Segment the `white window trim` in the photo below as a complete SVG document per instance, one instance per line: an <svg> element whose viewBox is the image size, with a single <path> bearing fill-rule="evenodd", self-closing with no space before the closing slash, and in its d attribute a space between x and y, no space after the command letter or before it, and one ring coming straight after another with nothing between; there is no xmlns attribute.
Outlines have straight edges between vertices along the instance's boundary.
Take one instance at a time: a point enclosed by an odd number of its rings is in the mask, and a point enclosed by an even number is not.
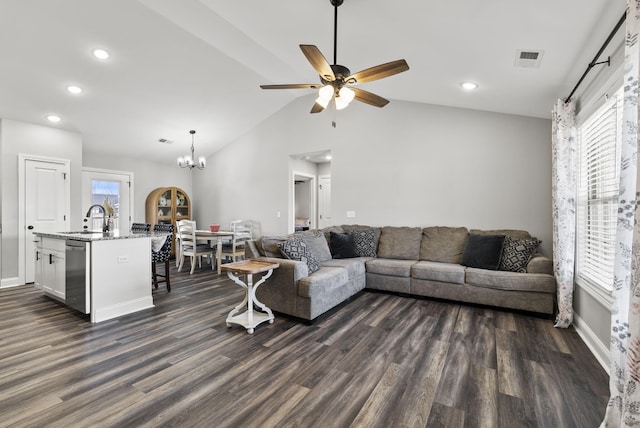
<svg viewBox="0 0 640 428"><path fill-rule="evenodd" d="M613 303L612 289L609 290L602 287L602 286L591 281L587 278L582 277L578 275L578 254L577 241L576 243L576 256L575 277L574 282L599 302L607 307L611 307ZM585 117L584 110L580 116L581 122L578 126L579 129L597 110L591 106L589 113L589 117ZM620 89L612 92L617 96L620 91L620 96L624 96L621 87ZM618 120L621 123L621 110L619 110L620 114ZM577 218L576 224L579 224L580 219ZM606 94L603 98L609 98ZM576 210L576 217L578 214L578 210ZM620 139L621 135L618 135L618 139ZM613 289L613 278L612 280L612 287Z"/></svg>

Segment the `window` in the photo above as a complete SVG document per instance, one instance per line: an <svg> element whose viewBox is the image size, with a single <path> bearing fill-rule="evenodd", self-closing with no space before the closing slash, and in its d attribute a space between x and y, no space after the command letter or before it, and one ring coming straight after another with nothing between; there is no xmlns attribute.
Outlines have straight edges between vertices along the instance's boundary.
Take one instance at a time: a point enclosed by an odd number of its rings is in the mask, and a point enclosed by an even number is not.
<svg viewBox="0 0 640 428"><path fill-rule="evenodd" d="M620 90L600 108L578 127L579 157L577 212L576 282L601 301L610 303L613 279L617 219L622 115L622 90Z"/></svg>

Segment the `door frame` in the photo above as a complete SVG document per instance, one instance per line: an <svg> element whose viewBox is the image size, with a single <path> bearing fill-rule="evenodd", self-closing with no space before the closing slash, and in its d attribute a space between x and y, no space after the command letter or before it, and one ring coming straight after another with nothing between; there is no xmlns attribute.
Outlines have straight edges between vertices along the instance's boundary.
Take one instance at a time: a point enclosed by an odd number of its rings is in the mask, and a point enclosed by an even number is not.
<svg viewBox="0 0 640 428"><path fill-rule="evenodd" d="M26 277L26 222L25 218L26 210L26 162L30 161L45 162L62 165L67 175L65 182L65 190L66 194L65 207L65 229L68 229L70 223L71 201L71 193L70 160L66 159L46 157L34 155L18 154L18 284L24 284Z"/></svg>
<svg viewBox="0 0 640 428"><path fill-rule="evenodd" d="M134 218L134 173L130 171L115 170L89 167L82 167L81 174L81 188L84 189L84 184L85 173L91 174L91 173L111 175L122 177L124 176L128 177L129 189L129 215L127 232L129 230ZM83 191L81 198L83 209L86 204L84 199L90 196L89 195L85 195Z"/></svg>
<svg viewBox="0 0 640 428"><path fill-rule="evenodd" d="M295 232L295 222L296 216L295 209L296 205L295 194L295 186L296 176L308 178L307 182L309 187L310 201L310 216L309 220L311 220L310 229L315 229L317 226L317 188L316 184L317 178L315 175L307 173L292 171L291 179L292 177L292 193L290 214L291 213L289 221L290 221L289 228L291 233Z"/></svg>

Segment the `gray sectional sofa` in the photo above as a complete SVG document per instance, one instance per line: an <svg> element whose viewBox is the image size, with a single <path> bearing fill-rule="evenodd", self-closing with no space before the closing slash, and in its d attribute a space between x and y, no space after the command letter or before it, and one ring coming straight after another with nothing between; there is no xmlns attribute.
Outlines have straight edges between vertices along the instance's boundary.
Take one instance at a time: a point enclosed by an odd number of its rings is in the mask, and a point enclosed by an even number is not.
<svg viewBox="0 0 640 428"><path fill-rule="evenodd" d="M257 292L258 299L275 311L310 321L338 305L365 288L515 309L552 315L555 307L556 284L551 260L535 251L539 242L523 230L469 230L464 227L374 227L355 225L344 225L274 237L263 237L249 243L246 249L246 258L274 259L281 265Z"/></svg>

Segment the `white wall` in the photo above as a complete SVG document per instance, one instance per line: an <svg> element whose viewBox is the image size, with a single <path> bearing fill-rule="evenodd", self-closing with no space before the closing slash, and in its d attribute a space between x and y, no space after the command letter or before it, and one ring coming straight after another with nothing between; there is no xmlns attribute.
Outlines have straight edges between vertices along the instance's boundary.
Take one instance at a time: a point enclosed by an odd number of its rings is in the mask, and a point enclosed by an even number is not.
<svg viewBox="0 0 640 428"><path fill-rule="evenodd" d="M308 112L313 100L310 96L297 99L243 137L208 159L208 168L194 180L194 192L204 199L196 210L196 217L206 222L226 223L235 217L261 221L263 234L287 233L287 218L291 217L289 198L289 155L331 149L332 213L335 224L402 225L424 226L445 225L475 228L511 228L526 229L543 241L544 254L551 255L551 179L550 120L397 101L379 109L355 102L347 109L334 114L330 111L312 115ZM356 218L346 218L346 210L356 211ZM334 117L338 123L336 129L330 125ZM278 211L289 214L276 217Z"/></svg>
<svg viewBox="0 0 640 428"><path fill-rule="evenodd" d="M80 134L55 128L16 121L3 118L0 124L0 153L2 177L2 279L9 282L18 276L18 240L19 236L18 223L18 155L23 154L69 160L70 164L71 208L70 227L80 227L82 217L80 204L82 153L82 138Z"/></svg>
<svg viewBox="0 0 640 428"><path fill-rule="evenodd" d="M178 187L186 191L192 202L197 204L199 199L192 194L191 175L199 172L180 168L176 165L174 159L168 159L167 163L158 163L142 159L130 158L119 155L109 155L85 152L83 160L83 166L88 167L134 172L134 208L133 222L145 222L145 202L149 193L159 187Z"/></svg>

